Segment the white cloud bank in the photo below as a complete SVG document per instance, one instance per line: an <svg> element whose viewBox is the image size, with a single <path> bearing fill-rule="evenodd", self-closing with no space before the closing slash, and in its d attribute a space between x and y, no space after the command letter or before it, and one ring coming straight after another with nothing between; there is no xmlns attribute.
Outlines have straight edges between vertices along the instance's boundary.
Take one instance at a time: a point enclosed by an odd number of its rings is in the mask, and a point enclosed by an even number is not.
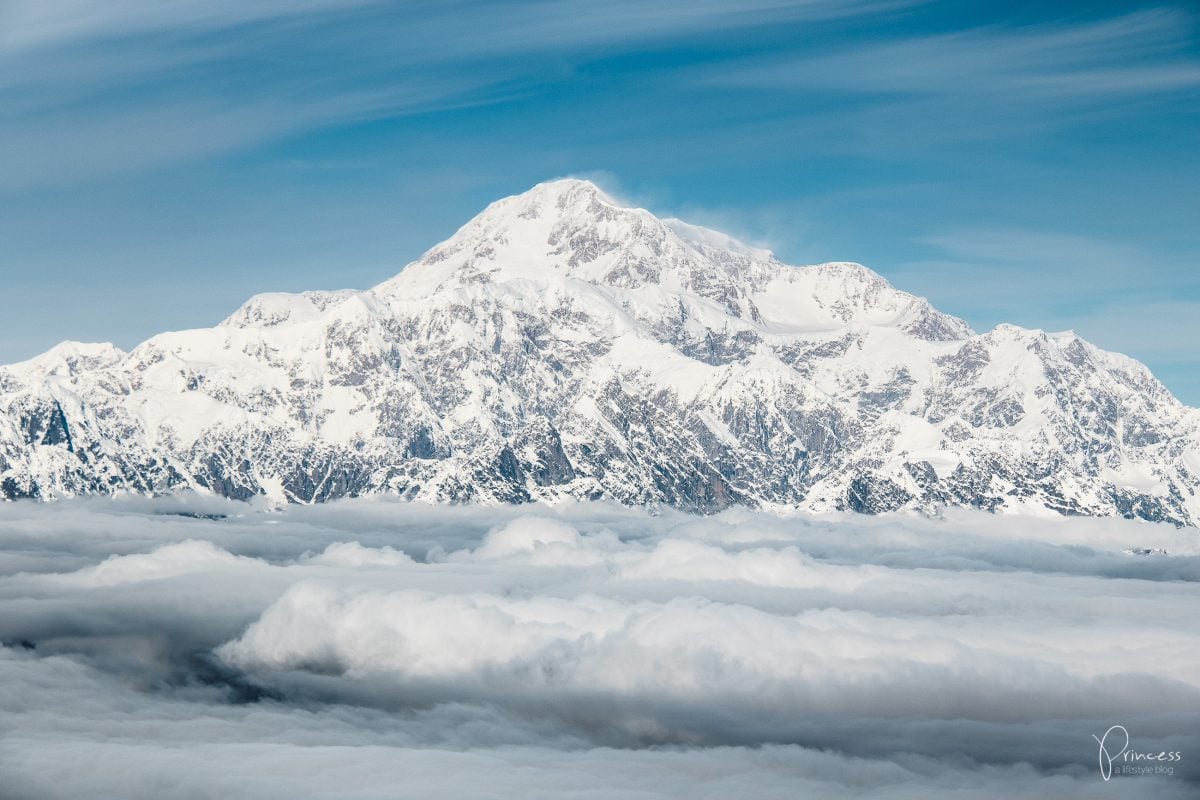
<svg viewBox="0 0 1200 800"><path fill-rule="evenodd" d="M9 797L788 797L1188 797L1200 783L1200 594L1200 540L1195 531L1109 520L1043 520L956 513L946 519L776 516L740 511L709 518L646 513L602 505L502 509L430 508L384 502L355 502L269 513L221 502L139 501L0 506L0 796ZM1100 779L1093 739L1113 724L1123 724L1138 751L1181 750L1173 775ZM1125 555L1127 548L1161 548L1167 555Z"/></svg>

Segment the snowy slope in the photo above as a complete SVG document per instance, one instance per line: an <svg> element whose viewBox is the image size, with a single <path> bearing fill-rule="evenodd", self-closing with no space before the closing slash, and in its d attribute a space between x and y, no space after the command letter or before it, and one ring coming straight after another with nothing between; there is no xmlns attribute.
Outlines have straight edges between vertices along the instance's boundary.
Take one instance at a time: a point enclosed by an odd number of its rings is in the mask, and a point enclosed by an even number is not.
<svg viewBox="0 0 1200 800"><path fill-rule="evenodd" d="M621 206L585 181L561 180L497 202L399 274L370 290L258 295L214 328L164 333L125 353L110 346L65 343L29 361L0 368L0 495L10 498L193 488L243 498L260 494L297 503L380 492L439 502L503 502L608 497L630 504L662 503L707 513L733 504L867 512L946 505L1139 517L1190 525L1200 523L1200 412L1182 405L1137 361L1099 350L1070 333L1050 334L1004 325L982 335L856 263L793 267L722 234Z"/></svg>

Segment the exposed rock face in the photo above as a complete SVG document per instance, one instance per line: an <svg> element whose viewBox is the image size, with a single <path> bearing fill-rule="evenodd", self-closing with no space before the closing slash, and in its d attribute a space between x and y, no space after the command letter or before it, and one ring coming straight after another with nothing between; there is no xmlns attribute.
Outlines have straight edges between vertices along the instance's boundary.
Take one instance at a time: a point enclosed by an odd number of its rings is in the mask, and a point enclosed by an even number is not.
<svg viewBox="0 0 1200 800"><path fill-rule="evenodd" d="M717 233L619 206L586 181L556 181L495 203L448 240L372 290L258 295L215 328L162 334L125 353L107 345L64 344L35 359L0 368L0 494L7 498L201 489L240 499L262 494L299 503L381 492L438 502L505 502L605 497L631 504L661 503L707 513L733 504L872 512L963 504L993 510L1038 507L1065 514L1119 515L1184 524L1200 522L1200 412L1182 406L1139 362L1094 348L1077 337L1003 326L981 335L857 264L793 267Z"/></svg>

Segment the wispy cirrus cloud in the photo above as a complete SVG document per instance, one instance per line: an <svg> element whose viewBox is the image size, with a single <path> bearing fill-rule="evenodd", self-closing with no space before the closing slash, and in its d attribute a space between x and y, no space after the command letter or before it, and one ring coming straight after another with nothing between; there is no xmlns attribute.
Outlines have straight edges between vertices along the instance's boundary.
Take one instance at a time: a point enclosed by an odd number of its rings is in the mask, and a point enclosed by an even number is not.
<svg viewBox="0 0 1200 800"><path fill-rule="evenodd" d="M1181 9L1157 8L1094 21L1046 21L1024 25L989 25L943 33L915 32L813 46L808 52L757 58L722 65L695 79L702 85L762 93L762 97L797 96L813 98L812 107L765 124L785 130L826 151L889 158L919 150L932 159L945 157L943 146L984 141L1004 141L1011 146L1027 135L1042 136L1072 125L1103 124L1103 120L1125 116L1136 109L1200 93L1200 60L1194 49L1195 17Z"/></svg>
<svg viewBox="0 0 1200 800"><path fill-rule="evenodd" d="M1012 314L1014 309L1025 314L1050 313L1057 317L1105 302L1153 302L1200 294L1200 284L1178 256L1168 256L1112 238L1016 228L956 228L915 239L934 254L931 258L899 264L893 269L898 279L913 286L915 290L933 289L946 305L985 314Z"/></svg>
<svg viewBox="0 0 1200 800"><path fill-rule="evenodd" d="M4 7L5 30L0 33L0 45L36 46L92 38L133 35L167 29L220 29L268 19L296 20L354 10L371 11L416 25L457 26L464 39L494 49L525 49L625 41L631 38L652 38L773 23L844 18L914 6L928 0L747 0L734 7L721 0L650 2L621 0L600 4L579 0L525 0L501 5L477 0L452 0L448 2L389 0L247 0L243 2L186 0L163 3L150 0L123 0L119 2L84 0L50 4L29 0L10 0Z"/></svg>
<svg viewBox="0 0 1200 800"><path fill-rule="evenodd" d="M1177 10L1155 9L1094 22L985 27L937 35L920 35L837 48L828 53L741 66L725 71L709 80L744 87L833 89L856 92L924 96L956 96L986 100L1007 99L1020 102L1093 98L1110 102L1121 93L1167 91L1200 86L1200 61L1188 53L1190 18Z"/></svg>
<svg viewBox="0 0 1200 800"><path fill-rule="evenodd" d="M541 56L567 62L598 48L635 49L657 41L733 29L851 16L913 5L905 0L753 0L734 9L716 0L695 3L589 2L383 2L379 0L311 0L299 3L258 0L247 2L101 2L41 3L18 0L0 8L0 189L52 184L241 149L283 137L320 128L497 102L526 93L546 81ZM556 68L569 77L570 66Z"/></svg>
<svg viewBox="0 0 1200 800"><path fill-rule="evenodd" d="M6 50L57 47L80 42L127 39L160 31L197 32L227 29L253 22L296 19L378 5L380 0L244 0L240 2L225 0L172 0L168 3L149 0L65 0L48 4L37 0L8 0L0 9L0 47Z"/></svg>

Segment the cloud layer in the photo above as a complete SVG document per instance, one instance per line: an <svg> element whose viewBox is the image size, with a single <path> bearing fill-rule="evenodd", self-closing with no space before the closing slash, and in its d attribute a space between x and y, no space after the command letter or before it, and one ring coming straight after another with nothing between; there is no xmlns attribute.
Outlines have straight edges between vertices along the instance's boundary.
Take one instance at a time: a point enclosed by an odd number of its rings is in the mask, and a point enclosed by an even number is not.
<svg viewBox="0 0 1200 800"><path fill-rule="evenodd" d="M741 511L707 519L591 505L512 509L432 509L383 501L277 512L194 499L0 506L0 784L15 797L249 797L676 796L1021 797L1188 796L1200 781L1197 739L1200 547L1192 531L1105 520L1045 520L957 514L944 519L782 517ZM1100 780L1091 734L1125 724L1138 751L1181 750L1173 775ZM1129 555L1128 548L1159 548L1168 554Z"/></svg>

